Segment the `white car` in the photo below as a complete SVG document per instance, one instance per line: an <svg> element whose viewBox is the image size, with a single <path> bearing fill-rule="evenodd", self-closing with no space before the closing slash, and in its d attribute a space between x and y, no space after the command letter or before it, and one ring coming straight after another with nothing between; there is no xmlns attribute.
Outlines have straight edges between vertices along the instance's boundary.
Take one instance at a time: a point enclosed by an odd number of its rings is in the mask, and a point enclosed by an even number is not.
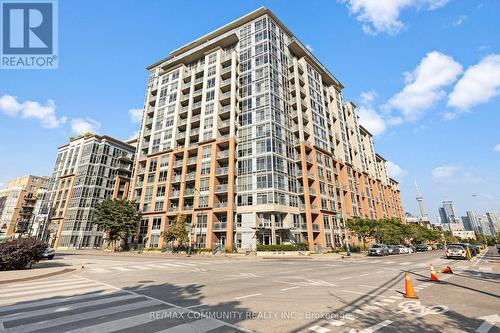
<svg viewBox="0 0 500 333"><path fill-rule="evenodd" d="M408 254L410 253L408 248L403 245L398 245L397 247L398 249L400 254Z"/></svg>
<svg viewBox="0 0 500 333"><path fill-rule="evenodd" d="M49 247L47 247L47 248L44 252L42 256L46 259L51 260L54 258L55 254L55 250L53 248Z"/></svg>

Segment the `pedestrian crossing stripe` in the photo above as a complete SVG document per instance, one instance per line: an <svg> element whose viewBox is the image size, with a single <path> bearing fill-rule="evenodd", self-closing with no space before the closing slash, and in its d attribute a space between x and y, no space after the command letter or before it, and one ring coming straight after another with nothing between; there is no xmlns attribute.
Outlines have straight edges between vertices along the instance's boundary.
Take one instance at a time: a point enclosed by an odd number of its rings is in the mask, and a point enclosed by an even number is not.
<svg viewBox="0 0 500 333"><path fill-rule="evenodd" d="M317 333L325 333L330 331L330 329L326 328L316 325L311 327L310 326L309 330Z"/></svg>
<svg viewBox="0 0 500 333"><path fill-rule="evenodd" d="M26 294L7 300L10 304L0 307L0 332L19 333L38 331L38 330L75 332L96 332L103 333L132 328L137 331L142 331L140 326L164 318L151 316L151 311L164 313L169 312L175 313L196 312L146 295L142 295L129 290L125 290L108 284L82 277L76 276L71 279L37 281L37 287L44 291L44 295L28 295L32 298L22 303L18 300L26 298ZM222 327L232 328L234 332L242 330L230 323L207 317L200 312L196 318L185 317L183 321L166 323L167 327L173 323L177 325L158 331L164 333L184 332L189 331L204 332ZM81 292L86 292L86 287L100 288L101 290L87 294L74 294ZM76 286L68 285L70 282L83 282L87 284ZM70 290L73 294L67 297L61 297ZM17 289L17 284L9 284L9 288ZM61 286L60 281L64 281L65 286ZM55 285L59 288L51 288Z"/></svg>

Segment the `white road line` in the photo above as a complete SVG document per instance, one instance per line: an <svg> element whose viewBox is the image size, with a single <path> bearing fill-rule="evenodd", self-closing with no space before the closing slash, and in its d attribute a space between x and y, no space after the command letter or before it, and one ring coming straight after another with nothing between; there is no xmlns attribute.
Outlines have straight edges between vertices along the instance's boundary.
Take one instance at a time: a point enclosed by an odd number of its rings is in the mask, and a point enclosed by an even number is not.
<svg viewBox="0 0 500 333"><path fill-rule="evenodd" d="M388 305L383 303L377 302L373 302L373 305L378 306L384 307Z"/></svg>
<svg viewBox="0 0 500 333"><path fill-rule="evenodd" d="M246 295L237 297L233 298L236 299L236 300L248 298L262 295L261 293L258 293L254 294Z"/></svg>
<svg viewBox="0 0 500 333"><path fill-rule="evenodd" d="M114 266L110 267L110 268L115 270L124 272L128 271L132 271L132 269L130 268L118 266Z"/></svg>
<svg viewBox="0 0 500 333"><path fill-rule="evenodd" d="M101 268L97 268L97 267L95 268L89 268L93 271L99 273L108 273L111 272L107 269Z"/></svg>
<svg viewBox="0 0 500 333"><path fill-rule="evenodd" d="M384 299L381 301L388 303L392 303L396 302L396 300L388 298Z"/></svg>
<svg viewBox="0 0 500 333"><path fill-rule="evenodd" d="M280 289L280 291L286 291L294 289L300 288L300 286L292 286L294 287L283 288L285 289Z"/></svg>
<svg viewBox="0 0 500 333"><path fill-rule="evenodd" d="M195 267L197 266L196 264L188 263L179 262L175 262L175 264L179 265Z"/></svg>
<svg viewBox="0 0 500 333"><path fill-rule="evenodd" d="M156 332L157 333L175 333L196 332L206 332L220 327L224 325L222 322L218 322L211 319L204 318L206 319L201 319L193 322L187 323Z"/></svg>
<svg viewBox="0 0 500 333"><path fill-rule="evenodd" d="M363 330L359 332L362 333L372 333L376 331L393 323L393 321L387 320L384 321L379 323Z"/></svg>
<svg viewBox="0 0 500 333"><path fill-rule="evenodd" d="M107 308L71 315L49 320L22 325L9 328L9 333L26 333L38 330L46 329L75 322L118 313L131 310L139 310L139 309L159 304L159 302L155 300L149 300L141 302L137 302L114 307Z"/></svg>
<svg viewBox="0 0 500 333"><path fill-rule="evenodd" d="M309 330L317 333L325 333L330 331L330 329L326 328L316 325L311 327L310 326Z"/></svg>
<svg viewBox="0 0 500 333"><path fill-rule="evenodd" d="M8 321L20 319L24 319L41 315L49 314L58 313L69 311L77 309L79 310L83 308L115 302L131 299L138 298L139 296L132 295L128 294L129 295L119 295L84 302L74 303L66 305L58 305L51 307L42 309L7 315L3 317L3 322Z"/></svg>
<svg viewBox="0 0 500 333"><path fill-rule="evenodd" d="M365 305L367 306L363 306L362 309L362 310L366 311L367 310L372 310L376 311L381 310L381 308L377 306L371 305Z"/></svg>
<svg viewBox="0 0 500 333"><path fill-rule="evenodd" d="M411 262L401 262L403 263L399 263L399 265L409 265L413 263Z"/></svg>
<svg viewBox="0 0 500 333"><path fill-rule="evenodd" d="M78 280L80 281L70 281L58 283L52 283L46 284L47 286L56 287L60 287L69 285L88 284L88 281L82 280ZM13 287L9 288L10 291L15 290L29 291L32 290L46 290L44 285L40 286L40 285L36 286L32 286L19 288ZM7 292L2 292L1 296L7 295L9 294L8 290Z"/></svg>
<svg viewBox="0 0 500 333"><path fill-rule="evenodd" d="M394 296L390 296L390 298L398 300L402 299L401 298L401 296L396 296L392 295Z"/></svg>
<svg viewBox="0 0 500 333"><path fill-rule="evenodd" d="M153 267L143 266L129 266L132 268L138 270L149 270L153 269Z"/></svg>
<svg viewBox="0 0 500 333"><path fill-rule="evenodd" d="M352 278L349 276L348 277L344 277L339 279L339 281L350 279Z"/></svg>
<svg viewBox="0 0 500 333"><path fill-rule="evenodd" d="M361 277L367 276L371 274L372 273L368 273L359 275Z"/></svg>
<svg viewBox="0 0 500 333"><path fill-rule="evenodd" d="M182 267L182 266L175 264L167 263L163 263L160 265L164 266L177 267Z"/></svg>
<svg viewBox="0 0 500 333"><path fill-rule="evenodd" d="M93 325L65 332L66 333L91 333L96 332L103 333L107 333L125 329L149 323L159 319L164 319L160 316L156 317L154 313L162 313L162 316L169 312L174 313L178 313L187 312L177 309L164 309L158 310L153 313L149 312L138 315L105 322L100 324Z"/></svg>
<svg viewBox="0 0 500 333"><path fill-rule="evenodd" d="M481 261L488 251L485 251L480 257L472 266L474 267Z"/></svg>
<svg viewBox="0 0 500 333"><path fill-rule="evenodd" d="M333 326L338 327L345 325L345 322L337 320L332 320L328 322L329 324Z"/></svg>
<svg viewBox="0 0 500 333"><path fill-rule="evenodd" d="M362 309L355 309L353 312L357 314L364 315L370 314L369 313L369 312L361 310Z"/></svg>
<svg viewBox="0 0 500 333"><path fill-rule="evenodd" d="M2 293L2 298L9 298L21 296L26 295L30 295L43 293L50 292L66 290L70 289L72 290L84 288L92 286L96 286L95 284L91 284L90 285L88 281L84 281L76 283L70 285L57 286L43 288L36 290L28 290L16 291L8 293Z"/></svg>
<svg viewBox="0 0 500 333"><path fill-rule="evenodd" d="M58 283L69 282L78 282L83 280L84 279L80 279L72 278L73 279L53 280L47 280L35 282L25 283L21 283L9 284L5 285L5 287L0 288L0 293L2 290L9 289L14 289L20 287L26 287L33 286L38 285L36 286L45 285L53 285Z"/></svg>
<svg viewBox="0 0 500 333"><path fill-rule="evenodd" d="M52 299L39 301L35 301L27 303L17 304L9 306L1 307L0 310L0 314L3 312L19 310L20 309L27 312L29 308L33 307L44 306L48 306L54 304L65 302L78 301L83 300L89 298L97 297L111 294L117 291L108 291L110 290L102 292L92 294L88 294L77 296L73 296L67 297L63 299Z"/></svg>

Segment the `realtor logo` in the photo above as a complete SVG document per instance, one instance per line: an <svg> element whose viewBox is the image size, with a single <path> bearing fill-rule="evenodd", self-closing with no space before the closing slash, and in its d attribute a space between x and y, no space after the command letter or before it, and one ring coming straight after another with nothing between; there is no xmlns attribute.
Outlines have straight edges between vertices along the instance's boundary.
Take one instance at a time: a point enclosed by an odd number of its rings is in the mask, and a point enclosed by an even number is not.
<svg viewBox="0 0 500 333"><path fill-rule="evenodd" d="M1 3L2 33L1 68L20 69L38 69L57 68L57 4L53 1L35 1L26 2L22 1L5 1Z"/></svg>

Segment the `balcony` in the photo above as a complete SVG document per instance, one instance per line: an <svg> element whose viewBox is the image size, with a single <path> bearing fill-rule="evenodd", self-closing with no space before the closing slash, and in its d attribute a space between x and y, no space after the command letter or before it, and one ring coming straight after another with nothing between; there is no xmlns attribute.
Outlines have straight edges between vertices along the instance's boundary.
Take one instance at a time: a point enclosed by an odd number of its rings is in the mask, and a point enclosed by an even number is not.
<svg viewBox="0 0 500 333"><path fill-rule="evenodd" d="M174 206L172 207L170 207L166 210L169 212L176 212L178 209L178 207Z"/></svg>
<svg viewBox="0 0 500 333"><path fill-rule="evenodd" d="M221 90L222 88L229 89L230 89L231 83L231 78L227 78L229 79L222 80L220 84Z"/></svg>
<svg viewBox="0 0 500 333"><path fill-rule="evenodd" d="M188 113L189 109L188 107L182 107L179 112L179 115L183 115Z"/></svg>
<svg viewBox="0 0 500 333"><path fill-rule="evenodd" d="M228 184L219 184L221 185L216 185L215 189L215 193L224 193L228 191Z"/></svg>
<svg viewBox="0 0 500 333"><path fill-rule="evenodd" d="M220 121L219 125L219 129L228 128L229 128L231 123L230 119L225 119L227 120Z"/></svg>
<svg viewBox="0 0 500 333"><path fill-rule="evenodd" d="M178 190L174 191L171 191L169 195L169 198L178 198L180 194L180 191Z"/></svg>
<svg viewBox="0 0 500 333"><path fill-rule="evenodd" d="M184 206L184 210L193 210L194 206L191 204L185 204Z"/></svg>
<svg viewBox="0 0 500 333"><path fill-rule="evenodd" d="M230 168L226 167L220 167L216 169L216 175L227 175L228 173L228 169Z"/></svg>
<svg viewBox="0 0 500 333"><path fill-rule="evenodd" d="M220 95L220 100L221 104L226 105L230 103L231 99L231 92L229 91L230 92L226 92Z"/></svg>
<svg viewBox="0 0 500 333"><path fill-rule="evenodd" d="M314 196L315 198L316 194L316 190L313 188L309 188L309 192L310 196Z"/></svg>
<svg viewBox="0 0 500 333"><path fill-rule="evenodd" d="M197 159L196 155L195 157L191 157L187 159L187 165L189 165L196 164L197 160Z"/></svg>
<svg viewBox="0 0 500 333"><path fill-rule="evenodd" d="M195 180L196 176L196 173L195 172L191 172L187 174L186 175L186 181L190 181Z"/></svg>
<svg viewBox="0 0 500 333"><path fill-rule="evenodd" d="M217 202L214 204L214 208L223 208L227 207L227 202Z"/></svg>
<svg viewBox="0 0 500 333"><path fill-rule="evenodd" d="M194 196L194 192L195 192L194 188L186 188L184 191L184 195L185 197L189 197Z"/></svg>
<svg viewBox="0 0 500 333"><path fill-rule="evenodd" d="M181 175L177 175L173 176L171 181L173 182L171 183L177 183L181 181Z"/></svg>
<svg viewBox="0 0 500 333"><path fill-rule="evenodd" d="M217 154L217 158L222 159L229 157L229 150L225 150L223 151L219 151Z"/></svg>
<svg viewBox="0 0 500 333"><path fill-rule="evenodd" d="M232 66L228 66L228 67L223 68L221 72L222 79L223 78L225 79L231 76L231 74Z"/></svg>
<svg viewBox="0 0 500 333"><path fill-rule="evenodd" d="M231 106L229 105L228 105L221 107L219 110L219 115L223 116L225 115L229 115L229 114L231 110Z"/></svg>
<svg viewBox="0 0 500 333"><path fill-rule="evenodd" d="M193 111L199 109L201 109L201 101L199 102L194 103L192 107Z"/></svg>
<svg viewBox="0 0 500 333"><path fill-rule="evenodd" d="M227 229L227 222L215 222L213 225L213 231L223 231Z"/></svg>
<svg viewBox="0 0 500 333"><path fill-rule="evenodd" d="M199 128L192 128L190 131L190 136L198 136L199 134Z"/></svg>

